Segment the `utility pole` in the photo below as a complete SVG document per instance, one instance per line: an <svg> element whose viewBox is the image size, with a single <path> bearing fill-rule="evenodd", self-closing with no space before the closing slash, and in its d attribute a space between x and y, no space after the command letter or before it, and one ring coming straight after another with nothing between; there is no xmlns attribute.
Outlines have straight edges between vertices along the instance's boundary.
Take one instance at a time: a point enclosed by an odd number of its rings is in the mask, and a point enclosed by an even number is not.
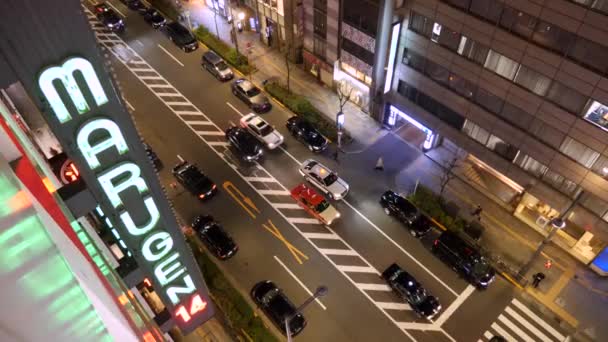
<svg viewBox="0 0 608 342"><path fill-rule="evenodd" d="M302 312L302 310L315 300L320 297L325 296L328 292L328 288L322 285L318 287L315 291L315 293L302 303L295 311L292 315L285 317L285 321L284 321L287 338L287 342L292 342L292 339L290 326L290 322L294 317Z"/></svg>
<svg viewBox="0 0 608 342"><path fill-rule="evenodd" d="M230 17L232 18L231 23L231 36L233 39L235 46L235 48L238 56L240 54L238 44L237 31L235 27L235 18L233 14L233 10L231 6L229 4L230 12Z"/></svg>
<svg viewBox="0 0 608 342"><path fill-rule="evenodd" d="M218 4L218 0L213 0L214 18L215 27L216 31L216 35L218 39L221 39L219 33L219 31L217 21L218 8L219 8Z"/></svg>
<svg viewBox="0 0 608 342"><path fill-rule="evenodd" d="M340 87L338 87L337 91L339 103L339 110L336 116L336 123L338 138L337 140L338 150L336 153L336 157L339 150L340 151L342 147L342 140L344 121L344 115L343 108L346 104L350 97L351 91L352 93L352 88L349 89L348 93L343 93Z"/></svg>

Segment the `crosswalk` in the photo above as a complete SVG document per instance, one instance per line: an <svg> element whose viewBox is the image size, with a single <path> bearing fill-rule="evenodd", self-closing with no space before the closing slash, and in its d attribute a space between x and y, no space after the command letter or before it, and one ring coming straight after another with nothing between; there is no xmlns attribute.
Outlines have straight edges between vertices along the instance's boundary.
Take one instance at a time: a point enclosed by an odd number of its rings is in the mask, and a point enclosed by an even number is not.
<svg viewBox="0 0 608 342"><path fill-rule="evenodd" d="M496 321L491 324L490 329L485 332L483 336L479 341L488 341L495 336L501 336L510 342L521 341L537 341L548 342L563 341L567 338L559 331L559 328L548 323L518 300L515 297L511 302L499 316Z"/></svg>
<svg viewBox="0 0 608 342"><path fill-rule="evenodd" d="M106 30L86 7L85 12L99 44L115 57L206 144L218 156L222 159L332 265L388 318L408 336L408 332L402 327L403 323L416 321L423 322L402 300L396 297L380 277L380 272L369 262L329 227L314 219L293 201L288 189L260 164L254 163L245 167L237 159L232 157L229 146L225 139L223 130L212 121L117 35Z"/></svg>

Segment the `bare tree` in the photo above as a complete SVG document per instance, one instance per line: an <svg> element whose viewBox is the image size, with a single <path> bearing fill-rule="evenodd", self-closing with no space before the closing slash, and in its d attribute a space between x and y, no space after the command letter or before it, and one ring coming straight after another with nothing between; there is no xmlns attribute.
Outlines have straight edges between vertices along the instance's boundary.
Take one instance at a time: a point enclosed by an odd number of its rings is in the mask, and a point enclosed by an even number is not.
<svg viewBox="0 0 608 342"><path fill-rule="evenodd" d="M289 59L291 50L291 45L289 42L286 47L286 50L284 56L285 60L286 72L286 84L288 93L290 93L290 78L291 64Z"/></svg>
<svg viewBox="0 0 608 342"><path fill-rule="evenodd" d="M443 201L443 195L446 188L449 183L452 179L456 177L454 173L455 169L460 166L460 162L458 157L453 157L455 158L451 159L443 169L443 172L440 179L440 187L439 196L441 201Z"/></svg>
<svg viewBox="0 0 608 342"><path fill-rule="evenodd" d="M341 88L342 87L338 86L337 91L338 98L339 102L339 112L343 112L343 108L348 101L352 92L353 88L351 87L350 86L348 92L344 93Z"/></svg>

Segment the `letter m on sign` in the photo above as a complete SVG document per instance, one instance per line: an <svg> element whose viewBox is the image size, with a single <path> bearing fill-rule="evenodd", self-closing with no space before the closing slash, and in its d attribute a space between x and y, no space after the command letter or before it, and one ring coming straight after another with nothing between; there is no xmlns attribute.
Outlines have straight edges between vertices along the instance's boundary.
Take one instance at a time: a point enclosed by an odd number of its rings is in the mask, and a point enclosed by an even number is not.
<svg viewBox="0 0 608 342"><path fill-rule="evenodd" d="M77 70L80 72L85 82L97 105L101 106L109 101L104 91L92 65L88 60L80 57L74 57L67 60L60 66L52 66L45 69L40 75L38 81L39 86L54 112L60 122L64 123L68 121L72 118L55 85L55 81L60 81L79 114L85 114L90 108L84 97L83 93L78 85L74 76Z"/></svg>

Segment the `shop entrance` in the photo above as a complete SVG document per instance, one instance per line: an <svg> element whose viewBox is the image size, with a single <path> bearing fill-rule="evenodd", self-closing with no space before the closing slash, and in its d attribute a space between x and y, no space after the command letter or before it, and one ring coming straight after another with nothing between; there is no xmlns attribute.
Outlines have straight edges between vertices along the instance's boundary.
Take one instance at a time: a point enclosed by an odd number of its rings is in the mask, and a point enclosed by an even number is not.
<svg viewBox="0 0 608 342"><path fill-rule="evenodd" d="M391 104L388 108L385 123L394 128L393 132L406 141L418 147L424 151L427 151L437 146L439 140L437 134Z"/></svg>
<svg viewBox="0 0 608 342"><path fill-rule="evenodd" d="M469 154L462 164L462 171L468 180L475 185L484 189L486 193L491 195L507 205L514 206L514 202L518 199L519 194L523 192L524 188L504 175L474 156Z"/></svg>

